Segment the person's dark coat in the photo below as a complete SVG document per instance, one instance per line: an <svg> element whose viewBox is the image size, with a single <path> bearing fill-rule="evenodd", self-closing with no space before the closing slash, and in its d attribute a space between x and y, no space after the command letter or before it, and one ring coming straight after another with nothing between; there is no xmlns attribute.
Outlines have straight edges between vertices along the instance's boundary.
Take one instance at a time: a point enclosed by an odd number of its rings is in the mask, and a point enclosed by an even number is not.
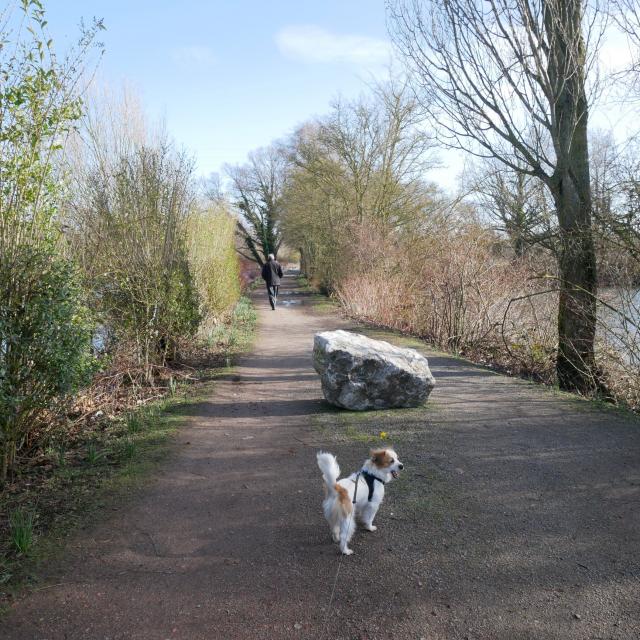
<svg viewBox="0 0 640 640"><path fill-rule="evenodd" d="M262 277L265 281L267 286L274 286L280 284L280 280L283 276L282 266L275 260L269 260L263 265L262 270Z"/></svg>

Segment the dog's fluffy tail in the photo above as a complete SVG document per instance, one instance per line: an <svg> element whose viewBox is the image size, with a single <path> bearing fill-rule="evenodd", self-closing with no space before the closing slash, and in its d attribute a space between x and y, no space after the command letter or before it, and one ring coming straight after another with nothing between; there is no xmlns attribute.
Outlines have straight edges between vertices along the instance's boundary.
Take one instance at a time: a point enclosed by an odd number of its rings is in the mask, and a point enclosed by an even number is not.
<svg viewBox="0 0 640 640"><path fill-rule="evenodd" d="M336 484L340 474L340 469L334 455L326 452L318 452L317 457L318 466L322 472L323 478L329 495L331 496L336 493Z"/></svg>

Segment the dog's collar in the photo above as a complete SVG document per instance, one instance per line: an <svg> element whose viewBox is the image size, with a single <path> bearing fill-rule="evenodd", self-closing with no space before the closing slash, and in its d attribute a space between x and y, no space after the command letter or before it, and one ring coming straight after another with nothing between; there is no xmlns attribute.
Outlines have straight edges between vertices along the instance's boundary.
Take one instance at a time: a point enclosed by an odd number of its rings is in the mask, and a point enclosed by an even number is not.
<svg viewBox="0 0 640 640"><path fill-rule="evenodd" d="M384 485L387 483L377 476L369 472L365 469L362 469L356 477L355 481L356 485L353 502L355 503L356 499L358 483L358 476L362 475L364 479L368 486L368 503L372 500L374 491L375 481L377 481Z"/></svg>

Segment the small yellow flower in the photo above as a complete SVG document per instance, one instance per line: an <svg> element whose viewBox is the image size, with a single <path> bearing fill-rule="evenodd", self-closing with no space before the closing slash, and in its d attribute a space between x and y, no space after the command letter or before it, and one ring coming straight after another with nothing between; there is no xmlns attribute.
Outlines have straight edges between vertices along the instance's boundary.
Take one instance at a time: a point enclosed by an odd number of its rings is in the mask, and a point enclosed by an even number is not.
<svg viewBox="0 0 640 640"><path fill-rule="evenodd" d="M388 434L384 431L381 431L379 434L380 439L386 439Z"/></svg>

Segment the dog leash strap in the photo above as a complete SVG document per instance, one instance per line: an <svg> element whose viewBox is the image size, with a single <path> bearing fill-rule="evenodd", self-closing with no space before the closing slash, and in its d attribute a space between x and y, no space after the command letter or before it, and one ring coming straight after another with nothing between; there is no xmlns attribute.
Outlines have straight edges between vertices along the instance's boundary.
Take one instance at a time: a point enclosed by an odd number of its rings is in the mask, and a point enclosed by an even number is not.
<svg viewBox="0 0 640 640"><path fill-rule="evenodd" d="M362 471L361 471L357 473L355 480L355 484L354 495L352 503L355 504L356 502L358 487L359 483L359 479L362 473Z"/></svg>

